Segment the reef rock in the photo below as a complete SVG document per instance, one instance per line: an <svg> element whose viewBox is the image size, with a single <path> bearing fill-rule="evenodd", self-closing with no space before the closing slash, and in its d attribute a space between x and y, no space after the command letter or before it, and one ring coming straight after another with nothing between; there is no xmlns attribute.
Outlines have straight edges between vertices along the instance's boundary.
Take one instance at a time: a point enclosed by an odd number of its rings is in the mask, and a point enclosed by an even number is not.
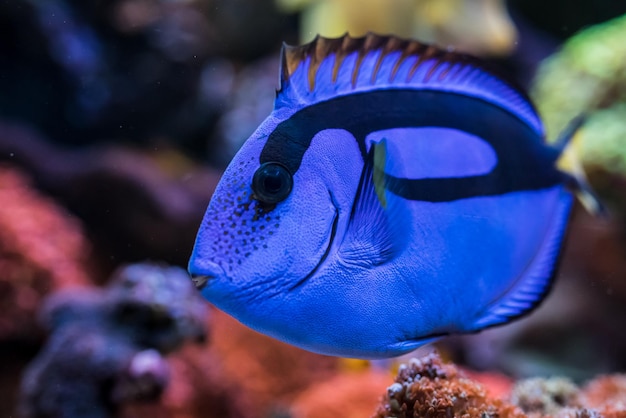
<svg viewBox="0 0 626 418"><path fill-rule="evenodd" d="M187 341L204 340L207 309L183 269L146 264L135 264L120 270L106 289L84 289L56 293L47 300L41 312L42 319L51 334L46 344L24 373L21 389L20 416L27 418L106 418L116 416L122 403L158 399L170 380L170 368L164 357Z"/></svg>

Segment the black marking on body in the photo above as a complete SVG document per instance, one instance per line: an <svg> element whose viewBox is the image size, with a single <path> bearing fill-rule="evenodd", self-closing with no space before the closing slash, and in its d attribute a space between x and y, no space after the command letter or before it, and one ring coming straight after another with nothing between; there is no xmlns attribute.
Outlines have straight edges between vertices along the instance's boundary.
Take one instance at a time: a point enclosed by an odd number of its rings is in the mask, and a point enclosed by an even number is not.
<svg viewBox="0 0 626 418"><path fill-rule="evenodd" d="M449 201L476 196L497 195L515 191L543 189L562 182L562 177L553 165L559 153L546 146L533 129L516 116L504 109L487 101L457 93L438 90L388 89L345 95L311 105L300 110L279 124L269 136L260 156L260 163L274 161L285 165L293 175L297 172L313 137L319 132L326 129L345 129L355 137L362 154L366 155L365 140L368 134L381 130L397 128L431 127L452 128L472 134L486 141L496 153L498 162L491 172L483 175L447 178L409 179L385 175L387 189L406 199L436 202Z"/></svg>

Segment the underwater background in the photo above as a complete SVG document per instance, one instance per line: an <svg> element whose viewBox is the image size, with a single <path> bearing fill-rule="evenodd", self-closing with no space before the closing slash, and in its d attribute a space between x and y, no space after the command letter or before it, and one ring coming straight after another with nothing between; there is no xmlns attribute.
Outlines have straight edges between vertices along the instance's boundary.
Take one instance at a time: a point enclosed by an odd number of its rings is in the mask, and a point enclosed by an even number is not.
<svg viewBox="0 0 626 418"><path fill-rule="evenodd" d="M604 380L596 376L626 371L626 43L626 1L453 0L114 0L14 0L0 3L0 375L0 417L45 416L43 404L52 386L71 394L77 405L71 416L101 417L356 417L494 413L523 416L508 401L528 412L554 414L562 408L599 408L605 415L618 414L602 405L626 403L626 378L619 374ZM447 338L408 357L427 356L397 369L406 359L373 363L315 355L262 336L196 299L185 272L197 229L222 171L244 141L271 110L275 94L281 43L309 42L315 32L337 37L347 30L356 37L372 30L450 46L485 58L528 89L553 140L570 119L585 111L589 118L573 144L590 183L611 212L607 219L593 218L578 203L573 215L558 276L551 295L535 313L519 321L474 335ZM403 390L419 378L445 383ZM568 380L525 381L512 388L520 378L560 376ZM459 392L468 396L463 407L451 401ZM470 383L458 377L462 372L473 379Z"/></svg>

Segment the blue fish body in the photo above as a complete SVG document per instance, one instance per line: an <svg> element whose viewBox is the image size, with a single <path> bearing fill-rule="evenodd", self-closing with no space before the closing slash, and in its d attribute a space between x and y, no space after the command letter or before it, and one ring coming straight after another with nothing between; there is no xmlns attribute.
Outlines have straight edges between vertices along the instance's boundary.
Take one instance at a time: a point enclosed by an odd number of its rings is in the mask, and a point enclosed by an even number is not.
<svg viewBox="0 0 626 418"><path fill-rule="evenodd" d="M356 358L384 358L403 354L444 335L477 331L521 317L537 306L550 288L573 198L566 186L568 176L554 168L561 151L545 144L542 122L523 92L484 69L476 59L412 41L372 35L361 38L318 39L301 47L285 47L275 109L246 142L223 174L200 227L188 268L206 300L254 329L313 352Z"/></svg>

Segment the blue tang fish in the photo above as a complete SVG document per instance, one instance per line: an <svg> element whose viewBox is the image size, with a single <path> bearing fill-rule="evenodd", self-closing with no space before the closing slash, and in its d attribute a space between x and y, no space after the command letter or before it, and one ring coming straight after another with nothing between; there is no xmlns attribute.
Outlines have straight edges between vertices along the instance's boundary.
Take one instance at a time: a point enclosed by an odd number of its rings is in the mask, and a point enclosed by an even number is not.
<svg viewBox="0 0 626 418"><path fill-rule="evenodd" d="M519 318L537 306L550 288L573 199L582 182L554 167L565 145L581 122L575 122L554 147L545 144L542 123L525 93L487 70L475 58L413 41L371 34L361 38L318 39L299 47L283 46L280 82L274 110L245 143L225 171L202 221L188 268L205 299L253 329L316 353L357 358L383 358L401 355L446 334L474 332Z"/></svg>

